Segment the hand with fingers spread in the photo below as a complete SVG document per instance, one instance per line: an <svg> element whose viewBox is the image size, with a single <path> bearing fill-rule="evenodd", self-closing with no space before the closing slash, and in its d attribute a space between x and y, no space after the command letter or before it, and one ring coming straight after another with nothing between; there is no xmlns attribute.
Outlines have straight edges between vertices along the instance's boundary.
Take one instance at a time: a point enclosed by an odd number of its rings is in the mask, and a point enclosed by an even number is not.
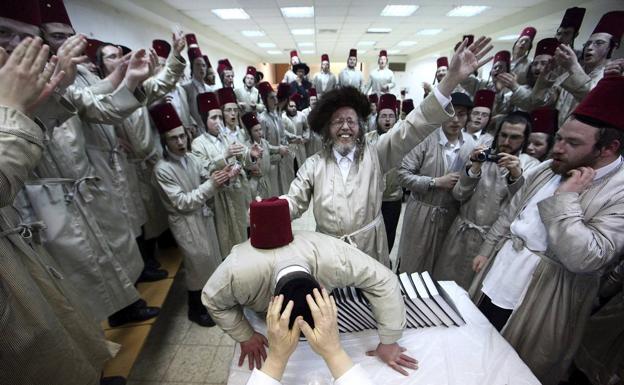
<svg viewBox="0 0 624 385"><path fill-rule="evenodd" d="M124 80L126 86L133 92L139 85L151 75L150 61L148 53L143 49L131 53L130 61L129 61Z"/></svg>
<svg viewBox="0 0 624 385"><path fill-rule="evenodd" d="M450 61L447 74L438 85L438 90L444 95L449 97L457 85L462 81L466 79L479 68L492 59L493 56L485 57L493 47L490 43L491 39L482 36L474 41L469 47L468 44L468 38L464 40L457 49Z"/></svg>
<svg viewBox="0 0 624 385"><path fill-rule="evenodd" d="M514 91L519 87L519 85L517 81L517 77L515 74L511 73L501 73L497 75L497 83L500 83L502 86Z"/></svg>
<svg viewBox="0 0 624 385"><path fill-rule="evenodd" d="M119 64L115 68L105 79L111 83L113 88L117 88L123 80L125 76L132 53L128 53L119 60Z"/></svg>
<svg viewBox="0 0 624 385"><path fill-rule="evenodd" d="M6 53L0 54L5 61L0 69L0 104L20 111L27 114L49 97L62 79L64 75L62 71L53 77L57 59L53 56L48 64L49 47L43 44L39 37L33 39L29 38L23 40L7 58Z"/></svg>
<svg viewBox="0 0 624 385"><path fill-rule="evenodd" d="M292 329L289 329L289 320L295 303L291 299L282 313L281 311L285 295L281 294L271 299L267 312L266 319L269 348L269 352L261 370L268 375L279 381L282 377L288 360L297 346L299 340L300 330L298 322L294 323ZM296 321L303 318L299 316Z"/></svg>
<svg viewBox="0 0 624 385"><path fill-rule="evenodd" d="M555 195L561 193L569 192L580 193L588 189L591 185L596 174L596 172L593 168L589 167L579 167L579 168L570 170L567 174L565 180L560 184L555 193Z"/></svg>
<svg viewBox="0 0 624 385"><path fill-rule="evenodd" d="M408 377L409 373L403 368L418 369L418 361L415 359L405 354L406 348L401 347L398 343L388 344L382 344L380 343L375 350L365 353L370 356L376 356L378 357L389 366L396 371Z"/></svg>
<svg viewBox="0 0 624 385"><path fill-rule="evenodd" d="M267 355L265 346L268 346L267 338L259 333L255 332L249 340L240 343L241 347L241 353L238 364L240 368L243 364L247 356L249 367L251 371L254 367L260 369L262 365L262 361L267 359Z"/></svg>
<svg viewBox="0 0 624 385"><path fill-rule="evenodd" d="M174 53L175 51L176 56L180 56L182 51L186 45L186 39L185 39L183 31L180 30L172 34L172 46Z"/></svg>
<svg viewBox="0 0 624 385"><path fill-rule="evenodd" d="M567 71L571 71L575 68L578 70L582 71L575 52L570 46L563 44L556 48L554 58L555 62L561 67Z"/></svg>
<svg viewBox="0 0 624 385"><path fill-rule="evenodd" d="M62 90L74 83L77 72L77 64L84 63L89 60L87 56L83 54L85 49L87 46L87 39L82 35L78 34L70 37L62 44L57 51L58 63L55 74L63 71L65 72L65 76L63 80L59 85Z"/></svg>

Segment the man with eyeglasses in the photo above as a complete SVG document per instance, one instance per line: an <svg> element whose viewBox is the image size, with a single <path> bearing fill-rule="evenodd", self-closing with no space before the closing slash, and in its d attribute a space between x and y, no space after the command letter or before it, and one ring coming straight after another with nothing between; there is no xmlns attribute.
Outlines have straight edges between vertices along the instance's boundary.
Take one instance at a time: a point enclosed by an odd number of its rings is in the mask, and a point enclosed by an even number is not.
<svg viewBox="0 0 624 385"><path fill-rule="evenodd" d="M474 105L469 115L469 118L463 131L471 136L475 142L489 145L493 139L492 135L486 131L487 128L490 122L491 112L496 94L490 90L483 89L476 92L474 99Z"/></svg>
<svg viewBox="0 0 624 385"><path fill-rule="evenodd" d="M520 187L524 183L523 173L528 169L538 165L539 161L524 153L532 126L530 116L521 112L513 112L502 119L493 146L499 159L495 161L488 161L479 156L491 145L483 144L476 147L470 157L471 164L460 171L459 180L452 190L452 197L461 203L459 213L448 230L433 272L435 280L452 280L465 289L469 288L475 274L472 268L472 260L477 254L485 235L498 216L501 208Z"/></svg>
<svg viewBox="0 0 624 385"><path fill-rule="evenodd" d="M490 39L482 37L470 46L464 41L451 61L448 74L433 92L396 127L389 133L380 137L375 145L367 144L364 138L366 120L370 112L370 105L366 96L354 87L343 87L327 92L310 113L308 120L311 129L321 134L323 141L323 149L306 160L291 185L288 194L282 196L289 201L291 216L294 220L302 215L312 202L318 231L341 239L356 246L386 266L390 266L387 242L381 211L382 196L385 189L384 174L398 165L405 154L422 141L453 114L453 109L449 105L451 92L460 82L486 62L483 58L491 48Z"/></svg>
<svg viewBox="0 0 624 385"><path fill-rule="evenodd" d="M554 62L541 73L532 92L532 98L538 101L540 106L554 106L559 112L558 126L563 125L579 102L589 93L603 76L605 66L611 57L613 50L619 47L621 38L624 31L624 11L612 11L603 15L587 41L583 46L582 63L577 60L576 52L569 46L561 44L555 52Z"/></svg>

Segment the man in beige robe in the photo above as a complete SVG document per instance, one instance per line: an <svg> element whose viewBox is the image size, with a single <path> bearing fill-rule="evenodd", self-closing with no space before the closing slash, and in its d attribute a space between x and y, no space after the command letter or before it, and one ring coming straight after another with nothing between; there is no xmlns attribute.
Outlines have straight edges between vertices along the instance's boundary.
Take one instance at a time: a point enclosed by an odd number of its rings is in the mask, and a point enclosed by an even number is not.
<svg viewBox="0 0 624 385"><path fill-rule="evenodd" d="M526 84L527 80L527 73L530 63L528 56L533 46L533 41L537 32L537 30L533 27L525 27L514 44L512 50L512 55L510 65L510 73L515 75L517 82L521 85Z"/></svg>
<svg viewBox="0 0 624 385"><path fill-rule="evenodd" d="M619 111L624 101L624 76L604 77L577 108L571 118L558 130L551 160L534 169L489 231L473 264L476 271L484 271L485 280L475 279L475 284L484 294L479 306L486 316L502 333L541 382L546 385L559 383L574 358L598 290L600 276L624 250L624 237L621 230L624 224L624 162L621 155L624 142L624 121Z"/></svg>
<svg viewBox="0 0 624 385"><path fill-rule="evenodd" d="M251 112L261 113L265 108L260 97L258 90L256 87L255 80L257 72L256 68L248 65L246 74L243 79L243 87L236 88L235 91L237 102L242 112L242 113Z"/></svg>
<svg viewBox="0 0 624 385"><path fill-rule="evenodd" d="M186 98L186 104L188 105L192 119L197 125L197 134L203 134L205 129L201 121L201 116L197 108L197 96L202 93L211 92L216 92L217 88L208 84L205 79L209 69L209 62L206 56L203 55L197 43L197 40L194 34L186 34L186 39L188 47L187 52L191 73L191 79L180 85Z"/></svg>
<svg viewBox="0 0 624 385"><path fill-rule="evenodd" d="M310 202L314 201L313 208L318 231L346 241L354 245L386 266L390 266L386 236L381 211L382 196L385 189L384 174L398 165L405 154L422 141L453 114L449 96L456 85L481 65L479 61L490 48L488 39L481 38L468 48L464 42L451 61L448 74L429 97L427 98L402 121L400 126L380 138L375 145L367 144L364 139L364 122L370 111L369 100L355 88L347 87L333 90L324 96L310 114L308 121L312 130L320 132L324 142L323 150L309 158L300 169L285 198L289 201L292 219L298 218L308 209Z"/></svg>
<svg viewBox="0 0 624 385"><path fill-rule="evenodd" d="M217 170L208 178L202 159L188 151L189 139L180 120L171 104L166 103L152 107L150 112L166 144L166 157L158 162L154 171L161 199L167 210L172 233L182 251L184 259L186 288L188 292L188 318L201 326L214 326L214 323L201 303L201 290L206 280L222 261L217 234L215 229L214 214L208 203L217 193L220 187L229 180L228 171Z"/></svg>
<svg viewBox="0 0 624 385"><path fill-rule="evenodd" d="M404 157L398 170L398 181L401 186L411 191L406 206L398 253L399 272L432 272L438 261L439 252L446 234L458 211L459 205L451 193L468 158L476 144L470 135L462 131L466 124L472 105L470 98L465 93L453 92L452 97L452 104L455 111L455 116L443 123L440 128L415 147Z"/></svg>
<svg viewBox="0 0 624 385"><path fill-rule="evenodd" d="M497 218L502 207L524 182L523 173L539 164L537 160L522 152L527 146L532 126L529 117L518 113L513 113L502 119L493 147L483 145L476 147L470 157L471 165L460 171L459 180L452 190L452 195L461 205L457 216L448 230L441 248L439 258L432 273L436 280L452 280L465 289L469 288L474 276L472 261L477 254L486 233ZM477 156L488 148L493 148L501 158L497 161L484 161Z"/></svg>
<svg viewBox="0 0 624 385"><path fill-rule="evenodd" d="M306 145L310 136L310 132L306 117L303 112L297 110L296 103L291 97L288 102L286 109L283 113L282 118L290 120L289 126L293 132L287 132L289 144L289 151L294 155L294 159L297 163L295 168L295 172L306 160Z"/></svg>

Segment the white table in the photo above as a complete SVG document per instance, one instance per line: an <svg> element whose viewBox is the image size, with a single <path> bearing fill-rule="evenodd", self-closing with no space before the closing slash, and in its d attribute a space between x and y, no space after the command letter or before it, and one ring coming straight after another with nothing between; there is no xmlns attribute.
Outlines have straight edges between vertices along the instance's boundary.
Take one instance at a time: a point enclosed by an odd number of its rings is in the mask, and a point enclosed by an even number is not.
<svg viewBox="0 0 624 385"><path fill-rule="evenodd" d="M352 333L341 334L342 344L347 353L368 372L374 383L388 385L405 385L409 384L428 385L487 385L500 385L541 384L512 348L494 328L471 301L465 291L453 282L439 282L453 299L467 324L461 327L438 327L415 329L406 329L399 344L408 349L407 354L419 360L419 370L411 371L408 377L403 376L388 367L375 357L367 357L364 353L377 347L378 337L375 330ZM314 353L306 342L300 342L296 350L289 360L282 382L285 385L331 385L331 376L322 359ZM237 365L240 354L240 345L236 344L228 381L228 385L244 385L250 374L246 361L242 368ZM250 312L247 314L256 330L266 335L266 327L263 321Z"/></svg>

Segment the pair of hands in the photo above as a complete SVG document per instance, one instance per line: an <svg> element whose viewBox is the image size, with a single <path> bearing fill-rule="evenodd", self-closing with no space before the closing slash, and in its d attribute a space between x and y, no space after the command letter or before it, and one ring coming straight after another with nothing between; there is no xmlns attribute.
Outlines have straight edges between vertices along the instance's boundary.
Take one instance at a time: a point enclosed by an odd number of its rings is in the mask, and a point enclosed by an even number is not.
<svg viewBox="0 0 624 385"><path fill-rule="evenodd" d="M509 172L512 178L515 179L519 178L522 174L522 168L520 160L517 156L507 153L501 152L497 154L500 158L496 164L500 167L506 168ZM470 156L470 159L472 163L471 167L471 171L475 174L480 173L483 163L477 160L477 155L482 152L486 150L488 147L484 145L480 145L475 147Z"/></svg>
<svg viewBox="0 0 624 385"><path fill-rule="evenodd" d="M555 195L563 193L575 193L579 194L588 189L592 184L597 171L590 167L579 167L581 168L570 170L566 175L566 177L559 186L555 192ZM475 272L480 272L486 264L488 259L486 256L478 255L473 260L472 267Z"/></svg>
<svg viewBox="0 0 624 385"><path fill-rule="evenodd" d="M214 185L218 187L221 187L226 184L231 180L235 179L240 173L241 169L240 165L237 166L230 164L223 168L224 169L218 170L213 172L210 177Z"/></svg>
<svg viewBox="0 0 624 385"><path fill-rule="evenodd" d="M226 150L225 158L228 158L232 156L238 157L244 155L245 150L245 146L239 143L232 143ZM259 159L263 157L263 149L259 144L255 143L250 147L250 154L252 158Z"/></svg>

